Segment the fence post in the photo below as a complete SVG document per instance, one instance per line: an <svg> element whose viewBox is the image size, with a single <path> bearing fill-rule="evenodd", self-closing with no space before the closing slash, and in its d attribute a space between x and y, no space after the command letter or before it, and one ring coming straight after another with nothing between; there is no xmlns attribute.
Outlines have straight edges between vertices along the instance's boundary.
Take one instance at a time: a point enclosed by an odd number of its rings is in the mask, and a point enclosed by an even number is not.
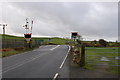
<svg viewBox="0 0 120 80"><path fill-rule="evenodd" d="M81 56L80 60L81 58L80 63L80 67L86 66L85 65L85 46L83 45L81 45Z"/></svg>

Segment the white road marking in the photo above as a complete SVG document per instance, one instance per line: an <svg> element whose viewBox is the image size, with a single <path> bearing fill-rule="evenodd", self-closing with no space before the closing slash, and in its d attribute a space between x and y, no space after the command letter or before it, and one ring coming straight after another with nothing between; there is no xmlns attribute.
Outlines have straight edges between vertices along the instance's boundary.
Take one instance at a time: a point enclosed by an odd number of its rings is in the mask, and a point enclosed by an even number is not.
<svg viewBox="0 0 120 80"><path fill-rule="evenodd" d="M53 79L53 80L57 80L56 79L58 75L58 73L56 73Z"/></svg>
<svg viewBox="0 0 120 80"><path fill-rule="evenodd" d="M57 45L57 46L49 50L53 50L59 47L61 45Z"/></svg>
<svg viewBox="0 0 120 80"><path fill-rule="evenodd" d="M66 60L70 50L70 46L69 45L69 49L61 65L60 66L60 70L62 68Z"/></svg>
<svg viewBox="0 0 120 80"><path fill-rule="evenodd" d="M5 73L13 69L17 68L17 67L21 66L29 62L34 61L36 59L42 56L41 54L31 58L29 60L27 59L22 62L16 64L18 64L13 65L6 68L5 68L5 71L2 72L0 71L0 74ZM10 58L9 57L14 57L14 56L17 56L22 54L24 54L32 51L25 52L20 54L14 55L13 56L5 57L4 59ZM52 48L53 51L55 49L61 45L57 45L55 48ZM45 55L45 54L44 54ZM7 70L6 70L7 69Z"/></svg>
<svg viewBox="0 0 120 80"><path fill-rule="evenodd" d="M0 74L2 74L14 69L28 63L35 60L36 59L42 56L43 55L38 55L36 56L29 59L31 60L26 60L25 62L25 60L22 62L18 64L13 65L7 68L8 69L2 72L0 72ZM68 54L70 50L70 46L69 45L69 49L66 56L63 61L60 67L61 69L63 65L64 65L65 61L67 58ZM57 78L58 74L59 73L56 73L53 79L54 80ZM57 47L52 48L52 50L53 50L60 46L60 45L55 46ZM26 51L25 53L27 53ZM19 55L20 55L20 54L19 53Z"/></svg>
<svg viewBox="0 0 120 80"><path fill-rule="evenodd" d="M111 61L106 58L107 57L102 57L100 61Z"/></svg>

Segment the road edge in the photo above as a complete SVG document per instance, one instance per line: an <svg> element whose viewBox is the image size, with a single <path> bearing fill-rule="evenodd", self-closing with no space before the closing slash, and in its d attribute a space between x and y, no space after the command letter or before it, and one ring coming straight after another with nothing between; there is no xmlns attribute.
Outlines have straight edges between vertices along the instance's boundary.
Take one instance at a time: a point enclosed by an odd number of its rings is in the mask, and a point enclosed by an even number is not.
<svg viewBox="0 0 120 80"><path fill-rule="evenodd" d="M59 68L61 69L63 66L67 58L71 48L68 44L68 46L69 48L67 53L62 63Z"/></svg>

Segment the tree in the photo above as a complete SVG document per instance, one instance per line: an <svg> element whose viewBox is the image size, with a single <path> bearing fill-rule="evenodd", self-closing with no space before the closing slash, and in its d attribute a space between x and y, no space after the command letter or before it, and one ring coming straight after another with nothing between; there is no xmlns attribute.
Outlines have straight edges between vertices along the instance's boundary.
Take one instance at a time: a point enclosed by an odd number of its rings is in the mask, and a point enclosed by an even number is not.
<svg viewBox="0 0 120 80"><path fill-rule="evenodd" d="M97 44L97 41L95 40L92 42L95 44Z"/></svg>
<svg viewBox="0 0 120 80"><path fill-rule="evenodd" d="M92 43L93 45L98 43L97 42L96 40L93 41L91 41L91 45Z"/></svg>
<svg viewBox="0 0 120 80"><path fill-rule="evenodd" d="M99 39L99 44L104 47L106 47L108 44L108 42L103 39Z"/></svg>

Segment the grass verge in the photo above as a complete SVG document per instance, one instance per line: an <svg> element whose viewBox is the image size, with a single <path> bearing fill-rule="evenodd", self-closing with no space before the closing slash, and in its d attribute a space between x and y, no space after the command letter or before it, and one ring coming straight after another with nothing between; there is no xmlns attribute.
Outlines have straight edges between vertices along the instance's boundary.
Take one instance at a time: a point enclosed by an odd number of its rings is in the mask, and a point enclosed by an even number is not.
<svg viewBox="0 0 120 80"><path fill-rule="evenodd" d="M1 58L11 56L17 54L23 53L24 52L31 51L36 48L24 48L20 50L16 50L13 48L8 48L7 47L8 51L1 51L0 57L3 57Z"/></svg>

